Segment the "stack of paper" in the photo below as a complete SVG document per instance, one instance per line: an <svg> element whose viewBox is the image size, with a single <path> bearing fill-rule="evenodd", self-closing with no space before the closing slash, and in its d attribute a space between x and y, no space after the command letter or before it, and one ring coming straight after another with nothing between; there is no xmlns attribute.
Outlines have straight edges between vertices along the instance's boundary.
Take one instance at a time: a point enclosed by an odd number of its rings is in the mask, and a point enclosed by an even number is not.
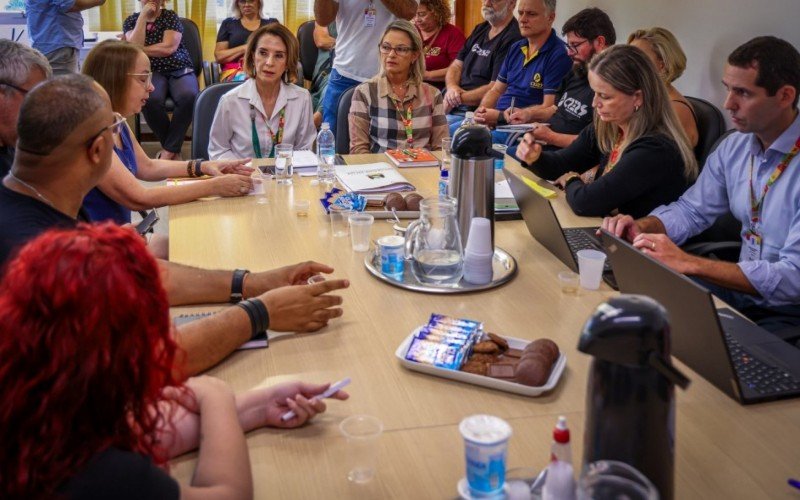
<svg viewBox="0 0 800 500"><path fill-rule="evenodd" d="M395 192L400 191L414 191L415 187L393 167L386 163L380 163L353 165L335 165L336 176L346 191L362 194Z"/></svg>

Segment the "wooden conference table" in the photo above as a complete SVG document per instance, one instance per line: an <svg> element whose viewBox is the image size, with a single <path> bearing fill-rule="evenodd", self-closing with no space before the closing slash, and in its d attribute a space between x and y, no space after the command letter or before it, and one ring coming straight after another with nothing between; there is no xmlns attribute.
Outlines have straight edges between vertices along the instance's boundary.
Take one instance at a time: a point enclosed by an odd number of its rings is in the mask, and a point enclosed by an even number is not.
<svg viewBox="0 0 800 500"><path fill-rule="evenodd" d="M321 383L352 376L349 402L329 402L328 411L303 428L292 430L260 429L248 435L256 498L452 498L465 469L463 446L457 424L466 416L483 412L503 417L513 428L507 467L543 468L548 462L551 433L558 415L566 415L571 428L574 461L580 464L587 376L591 359L575 349L583 323L599 302L616 294L604 284L599 291L581 291L579 296L562 295L556 275L566 267L532 238L521 220L496 223L496 244L515 257L520 269L515 279L501 288L481 293L444 296L416 293L392 287L370 276L363 266L364 254L352 252L349 238L332 238L328 220L317 200L323 190L296 176L292 187L267 185L267 204L258 204L257 196L197 202L170 208L170 257L175 262L209 268L244 268L261 271L309 259L330 264L335 268L334 277L347 277L352 286L342 292L345 314L318 333L286 337L273 341L268 349L238 351L207 373L228 381L236 391L297 379ZM677 390L676 498L798 498L785 481L800 476L800 401L787 401L742 407L678 362L693 381L687 392ZM433 312L483 321L489 330L512 337L553 339L567 355L567 367L556 389L540 397L528 398L407 371L393 357L400 342ZM337 426L347 415L372 414L384 423L376 478L365 486L348 483L341 459L347 448ZM435 195L439 171L433 168L404 169L403 173L423 195ZM564 226L596 225L600 221L574 216L561 195L553 203ZM189 482L197 455L190 454L172 461L172 474L183 482ZM292 201L302 199L313 201L308 218L298 218L291 212ZM382 154L345 157L349 164L383 161ZM391 224L376 219L372 238L392 233ZM173 313L212 309L216 307L176 308ZM507 165L520 172L525 171L507 157Z"/></svg>

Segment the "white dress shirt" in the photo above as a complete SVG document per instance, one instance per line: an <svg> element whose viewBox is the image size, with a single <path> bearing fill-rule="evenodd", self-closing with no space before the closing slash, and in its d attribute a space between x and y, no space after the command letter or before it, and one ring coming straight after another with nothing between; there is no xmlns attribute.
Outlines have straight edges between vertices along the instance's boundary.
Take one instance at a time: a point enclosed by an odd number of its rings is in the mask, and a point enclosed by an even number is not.
<svg viewBox="0 0 800 500"><path fill-rule="evenodd" d="M261 98L257 92L255 80L249 79L241 85L223 95L219 103L211 128L209 142L209 159L216 160L255 157L252 137L251 104L255 110L255 124L259 139L262 156L267 157L272 147L272 139L267 127L277 136L279 127L280 111L285 108L285 121L282 143L294 145L294 150L312 149L316 134L314 125L311 96L307 90L295 85L282 82L272 114L267 119Z"/></svg>

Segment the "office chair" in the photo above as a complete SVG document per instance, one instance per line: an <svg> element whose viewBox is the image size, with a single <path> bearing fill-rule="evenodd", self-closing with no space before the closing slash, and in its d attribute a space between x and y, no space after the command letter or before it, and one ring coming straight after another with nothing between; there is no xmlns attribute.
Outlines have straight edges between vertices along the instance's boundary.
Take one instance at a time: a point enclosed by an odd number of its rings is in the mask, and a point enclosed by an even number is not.
<svg viewBox="0 0 800 500"><path fill-rule="evenodd" d="M209 160L208 150L210 130L218 104L222 96L229 91L242 84L244 82L222 82L210 86L204 89L198 96L195 102L194 109L192 127L192 135L191 154L192 158Z"/></svg>
<svg viewBox="0 0 800 500"><path fill-rule="evenodd" d="M336 154L349 154L350 148L349 123L348 117L354 91L355 91L355 86L341 94L337 107L336 142Z"/></svg>
<svg viewBox="0 0 800 500"><path fill-rule="evenodd" d="M701 169L709 154L715 149L717 142L725 132L726 126L723 114L717 107L705 100L698 98L686 96L687 101L691 104L695 112L699 137L698 143L694 149L695 156Z"/></svg>
<svg viewBox="0 0 800 500"><path fill-rule="evenodd" d="M196 24L190 19L181 17L180 20L184 30L181 41L187 49L192 62L193 72L195 77L199 77L204 68L201 39L199 30ZM141 113L136 113L134 120L134 133L137 141L141 142ZM175 102L168 96L165 102L165 107L168 113L174 112Z"/></svg>
<svg viewBox="0 0 800 500"><path fill-rule="evenodd" d="M313 20L301 24L297 32L297 38L299 42L300 60L302 67L302 73L300 73L306 81L312 81L314 77L314 72L318 56L318 49L314 42L313 35L315 24Z"/></svg>

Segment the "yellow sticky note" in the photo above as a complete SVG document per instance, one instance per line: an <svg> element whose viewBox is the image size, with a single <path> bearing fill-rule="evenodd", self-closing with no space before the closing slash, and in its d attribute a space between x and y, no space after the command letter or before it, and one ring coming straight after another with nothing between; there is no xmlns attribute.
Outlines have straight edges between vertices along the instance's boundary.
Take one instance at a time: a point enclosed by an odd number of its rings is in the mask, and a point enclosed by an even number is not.
<svg viewBox="0 0 800 500"><path fill-rule="evenodd" d="M532 180L525 177L521 177L524 182L534 191L541 196L550 199L554 198L558 195L555 191L545 188L541 186Z"/></svg>

